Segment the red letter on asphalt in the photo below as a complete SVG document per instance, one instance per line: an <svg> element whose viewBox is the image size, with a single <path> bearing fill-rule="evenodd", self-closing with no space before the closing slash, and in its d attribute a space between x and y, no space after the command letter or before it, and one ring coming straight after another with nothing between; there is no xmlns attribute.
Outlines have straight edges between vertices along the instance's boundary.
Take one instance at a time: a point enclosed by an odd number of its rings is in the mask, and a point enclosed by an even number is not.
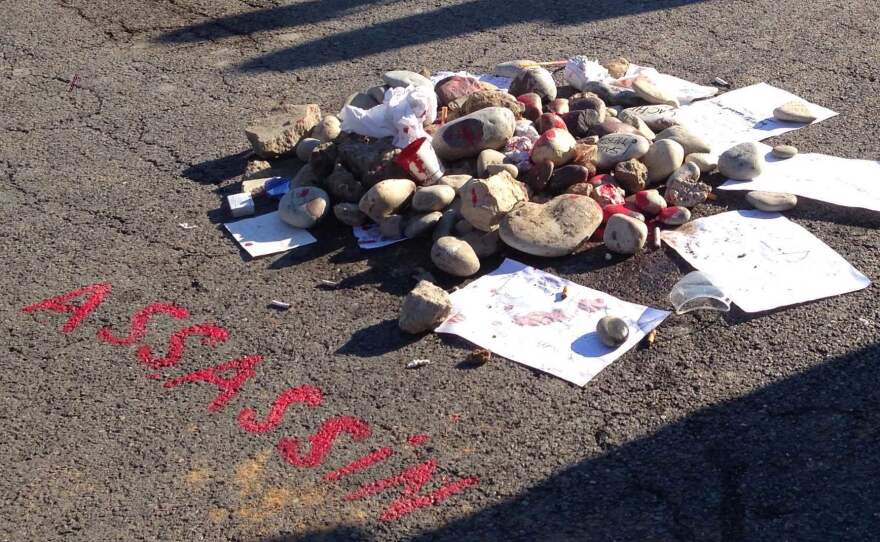
<svg viewBox="0 0 880 542"><path fill-rule="evenodd" d="M202 345L212 347L221 342L225 342L229 335L227 329L211 324L198 324L181 329L174 333L169 341L168 354L162 358L153 358L150 345L143 345L138 349L137 354L142 363L154 368L161 368L175 365L182 357L185 347L185 340L190 335L198 335L203 336Z"/></svg>
<svg viewBox="0 0 880 542"><path fill-rule="evenodd" d="M45 310L61 313L73 313L60 330L64 333L69 333L76 329L85 317L102 303L104 299L111 291L111 285L107 283L97 283L92 285L77 289L55 297L44 300L32 305L20 309L21 312L28 313ZM69 301L87 294L90 295L84 304L78 305L66 303Z"/></svg>
<svg viewBox="0 0 880 542"><path fill-rule="evenodd" d="M478 485L480 479L472 476L445 483L439 488L425 495L418 494L422 488L432 477L437 465L436 459L430 459L424 463L409 468L397 475L372 482L345 496L345 500L357 500L381 492L391 487L402 485L405 486L400 496L391 503L380 516L380 520L389 521L398 519L420 508L437 504L460 492L469 487Z"/></svg>
<svg viewBox="0 0 880 542"><path fill-rule="evenodd" d="M307 385L287 389L276 398L265 421L261 422L256 421L256 412L252 409L246 408L241 410L238 417L239 425L248 432L257 433L263 433L271 430L280 424L289 405L297 403L304 403L311 407L317 407L323 402L323 395L320 389Z"/></svg>
<svg viewBox="0 0 880 542"><path fill-rule="evenodd" d="M334 440L342 433L348 433L356 440L361 440L371 435L371 430L367 422L359 418L347 416L332 417L325 421L316 433L310 437L311 448L306 456L299 456L299 444L296 438L283 438L279 440L277 447L284 460L297 467L315 467L320 465L330 451Z"/></svg>
<svg viewBox="0 0 880 542"><path fill-rule="evenodd" d="M215 411L220 409L236 395L246 381L256 375L254 367L263 360L262 356L256 355L236 359L191 373L170 379L164 383L164 387L173 388L184 383L201 381L213 384L219 388L220 392L217 396L208 406L208 411ZM226 378L222 376L224 371L236 370L232 377Z"/></svg>
<svg viewBox="0 0 880 542"><path fill-rule="evenodd" d="M184 308L170 304L158 303L154 303L137 312L131 317L129 336L123 337L116 337L108 326L98 330L97 337L100 341L119 346L125 346L133 344L145 337L147 324L153 315L161 313L169 315L176 319L184 319L188 317L188 311Z"/></svg>

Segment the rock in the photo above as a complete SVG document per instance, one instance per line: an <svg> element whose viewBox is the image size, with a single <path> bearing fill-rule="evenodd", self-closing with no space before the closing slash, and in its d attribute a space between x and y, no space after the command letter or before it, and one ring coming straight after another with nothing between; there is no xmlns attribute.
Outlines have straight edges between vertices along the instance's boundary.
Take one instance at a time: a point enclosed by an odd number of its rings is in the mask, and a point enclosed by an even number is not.
<svg viewBox="0 0 880 542"><path fill-rule="evenodd" d="M526 107L510 94L503 91L479 91L469 95L457 106L458 100L448 103L449 115L448 120L451 121L487 108L496 107L502 107L509 110L513 113L515 118L520 118Z"/></svg>
<svg viewBox="0 0 880 542"><path fill-rule="evenodd" d="M648 234L648 229L645 223L625 214L613 214L609 219L604 229L603 240L606 246L610 251L621 254L634 254L644 247Z"/></svg>
<svg viewBox="0 0 880 542"><path fill-rule="evenodd" d="M651 145L649 141L640 135L624 134L612 134L601 137L598 144L598 169L603 170L608 170L612 168L617 164L628 160L641 158L647 152Z"/></svg>
<svg viewBox="0 0 880 542"><path fill-rule="evenodd" d="M593 144L583 143L584 140L580 140L575 147L575 154L571 161L572 164L579 165L590 168L594 173L598 162L598 148L597 144Z"/></svg>
<svg viewBox="0 0 880 542"><path fill-rule="evenodd" d="M607 346L611 348L616 348L623 344L627 341L629 334L629 329L625 321L620 318L612 316L605 316L597 323L597 333L601 341Z"/></svg>
<svg viewBox="0 0 880 542"><path fill-rule="evenodd" d="M404 236L405 218L401 215L395 214L383 218L378 222L381 235L390 239L399 239Z"/></svg>
<svg viewBox="0 0 880 542"><path fill-rule="evenodd" d="M489 176L497 174L503 171L505 171L513 177L518 179L519 175L519 171L516 165L503 163L501 164L491 164L486 167L486 175Z"/></svg>
<svg viewBox="0 0 880 542"><path fill-rule="evenodd" d="M557 98L548 104L548 109L553 112L560 115L566 113L567 113L571 110L570 107L569 100L566 98Z"/></svg>
<svg viewBox="0 0 880 542"><path fill-rule="evenodd" d="M531 153L532 162L539 163L546 160L551 162L557 166L563 165L571 161L574 156L574 151L576 143L575 139L566 129L554 128L544 132L541 136L535 143Z"/></svg>
<svg viewBox="0 0 880 542"><path fill-rule="evenodd" d="M480 267L480 260L469 243L450 236L440 238L434 242L430 254L432 262L441 270L454 276L465 277L471 276L477 273Z"/></svg>
<svg viewBox="0 0 880 542"><path fill-rule="evenodd" d="M357 178L369 186L380 180L405 177L406 173L394 161L394 157L401 151L393 146L391 137L376 139L358 135L342 133L335 141L335 152L332 157L333 163L338 161ZM324 145L318 147L310 158L315 159L315 155Z"/></svg>
<svg viewBox="0 0 880 542"><path fill-rule="evenodd" d="M677 206L673 206L661 210L657 218L660 223L667 226L679 226L684 224L690 220L691 216L690 210L684 207Z"/></svg>
<svg viewBox="0 0 880 542"><path fill-rule="evenodd" d="M594 189L593 185L588 182L585 182L572 185L565 192L569 194L574 194L589 197L591 197L592 193Z"/></svg>
<svg viewBox="0 0 880 542"><path fill-rule="evenodd" d="M302 187L292 189L285 194L279 203L278 209L279 217L285 222L297 228L309 228L315 225L326 213L331 204L327 192L316 187Z"/></svg>
<svg viewBox="0 0 880 542"><path fill-rule="evenodd" d="M397 212L408 202L415 189L415 183L408 179L388 179L375 184L364 194L359 203L359 209L373 220L378 223L384 218Z"/></svg>
<svg viewBox="0 0 880 542"><path fill-rule="evenodd" d="M689 208L706 201L711 190L710 186L699 181L700 173L699 167L695 164L691 162L686 162L674 172L669 177L666 184L665 199L669 204Z"/></svg>
<svg viewBox="0 0 880 542"><path fill-rule="evenodd" d="M607 117L604 121L596 125L592 126L591 130L592 134L597 135L601 137L612 134L627 134L640 135L637 129L630 125L614 117Z"/></svg>
<svg viewBox="0 0 880 542"><path fill-rule="evenodd" d="M410 85L417 86L423 86L430 87L433 91L434 85L430 79L420 74L406 70L393 70L383 74L382 79L387 86L392 88L399 87L406 87Z"/></svg>
<svg viewBox="0 0 880 542"><path fill-rule="evenodd" d="M444 175L438 182L438 184L452 187L454 190L458 191L465 183L469 181L472 177L471 175Z"/></svg>
<svg viewBox="0 0 880 542"><path fill-rule="evenodd" d="M542 134L548 130L554 128L559 128L567 130L566 124L560 116L554 113L543 113L534 123L534 127L539 134Z"/></svg>
<svg viewBox="0 0 880 542"><path fill-rule="evenodd" d="M366 221L368 217L359 209L357 204L344 202L333 205L333 212L337 219L344 224L353 227L363 225Z"/></svg>
<svg viewBox="0 0 880 542"><path fill-rule="evenodd" d="M493 74L497 76L509 78L515 78L522 70L526 68L540 66L537 62L530 60L519 59L521 60L508 61L497 64L496 65L493 70Z"/></svg>
<svg viewBox="0 0 880 542"><path fill-rule="evenodd" d="M615 79L621 79L627 72L631 63L626 58L622 57L616 57L601 64L608 70L610 76Z"/></svg>
<svg viewBox="0 0 880 542"><path fill-rule="evenodd" d="M474 230L463 235L460 239L470 244L478 258L483 259L491 256L498 252L500 248L500 239L498 229L487 232L483 232L478 230Z"/></svg>
<svg viewBox="0 0 880 542"><path fill-rule="evenodd" d="M358 92L352 94L347 97L342 106L350 106L368 110L380 104L380 102L376 101L371 95L365 92Z"/></svg>
<svg viewBox="0 0 880 542"><path fill-rule="evenodd" d="M582 92L574 95L569 98L569 111L591 110L596 112L599 122L604 121L607 113L607 108L605 103L597 94L590 92Z"/></svg>
<svg viewBox="0 0 880 542"><path fill-rule="evenodd" d="M582 243L589 238L602 222L602 211L598 204L590 198L571 194L566 194L556 197L544 204L527 202L522 204L505 216L500 225L500 237L508 245L527 254L545 257L553 257L567 255L577 250Z"/></svg>
<svg viewBox="0 0 880 542"><path fill-rule="evenodd" d="M632 83L631 89L641 98L650 104L655 104L668 105L679 108L680 104L676 97L658 87L645 77L637 77Z"/></svg>
<svg viewBox="0 0 880 542"><path fill-rule="evenodd" d="M606 114L607 115L611 117L618 117L618 113L616 109L612 107L607 109Z"/></svg>
<svg viewBox="0 0 880 542"><path fill-rule="evenodd" d="M308 186L314 186L318 184L319 180L317 176L314 172L310 164L306 164L298 170L296 174L292 177L290 185L293 188Z"/></svg>
<svg viewBox="0 0 880 542"><path fill-rule="evenodd" d="M271 168L273 166L270 162L263 160L252 160L247 162L245 170L242 176L242 180L245 180L262 177L260 173Z"/></svg>
<svg viewBox="0 0 880 542"><path fill-rule="evenodd" d="M672 126L677 124L676 118L676 108L669 105L650 105L646 106L631 107L623 110L619 116L632 114L645 122L649 128L655 131L661 131Z"/></svg>
<svg viewBox="0 0 880 542"><path fill-rule="evenodd" d="M452 312L451 300L447 292L428 281L422 280L416 286L405 298L402 305L399 320L399 327L407 333L416 334L432 330L441 324Z"/></svg>
<svg viewBox="0 0 880 542"><path fill-rule="evenodd" d="M667 206L667 201L660 195L658 191L653 189L651 190L644 190L636 193L634 199L636 207L640 210L649 215L656 215L662 212Z"/></svg>
<svg viewBox="0 0 880 542"><path fill-rule="evenodd" d="M567 165L559 168L555 168L550 178L546 188L552 193L559 194L567 190L570 186L582 183L586 183L592 173L589 168L577 165Z"/></svg>
<svg viewBox="0 0 880 542"><path fill-rule="evenodd" d="M585 92L592 92L598 96L608 105L618 105L626 107L639 105L642 101L634 91L623 87L612 87L600 81L591 81L584 85L582 90Z"/></svg>
<svg viewBox="0 0 880 542"><path fill-rule="evenodd" d="M595 186L591 196L602 208L608 205L623 204L625 201L625 191L620 187L612 183L605 183Z"/></svg>
<svg viewBox="0 0 880 542"><path fill-rule="evenodd" d="M710 173L717 168L717 160L713 158L711 154L701 153L694 153L686 155L684 162L690 162L696 164L702 173Z"/></svg>
<svg viewBox="0 0 880 542"><path fill-rule="evenodd" d="M452 235L455 225L461 218L459 211L451 208L443 211L442 216L435 226L432 235L434 242L441 237Z"/></svg>
<svg viewBox="0 0 880 542"><path fill-rule="evenodd" d="M296 155L299 160L308 163L312 151L322 143L319 139L309 137L301 139L297 145L296 150Z"/></svg>
<svg viewBox="0 0 880 542"><path fill-rule="evenodd" d="M596 111L587 109L568 112L560 116L564 121L569 132L575 136L580 138L588 136L594 131L595 127L601 123L605 118L600 119L599 115Z"/></svg>
<svg viewBox="0 0 880 542"><path fill-rule="evenodd" d="M763 191L750 191L745 195L746 200L755 208L762 211L773 212L787 211L796 207L797 203L797 198L794 194L769 192Z"/></svg>
<svg viewBox="0 0 880 542"><path fill-rule="evenodd" d="M718 160L718 169L721 174L731 179L738 180L750 180L758 176L762 172L763 166L763 159L760 148L754 143L749 142L745 143L741 143L732 147L721 154Z"/></svg>
<svg viewBox="0 0 880 542"><path fill-rule="evenodd" d="M511 83L509 93L515 96L533 92L541 96L542 100L548 102L554 100L557 96L557 89L551 73L542 67L530 67L522 70L518 73Z"/></svg>
<svg viewBox="0 0 880 542"><path fill-rule="evenodd" d="M418 188L415 192L412 202L412 207L415 211L422 212L441 211L452 202L456 195L456 190L448 185L436 185Z"/></svg>
<svg viewBox="0 0 880 542"><path fill-rule="evenodd" d="M603 208L603 222L607 222L610 218L612 216L616 214L623 214L645 223L645 216L641 213L629 208L627 205L615 204L617 205L609 205ZM603 234L604 236L604 229Z"/></svg>
<svg viewBox="0 0 880 542"><path fill-rule="evenodd" d="M684 150L682 146L674 140L668 139L663 139L652 144L647 153L643 156L641 160L648 170L648 183L655 183L666 179L678 168L682 165L684 157Z"/></svg>
<svg viewBox="0 0 880 542"><path fill-rule="evenodd" d="M502 153L493 149L485 149L479 153L477 160L477 176L483 178L487 176L487 166L494 164L503 164L506 156Z"/></svg>
<svg viewBox="0 0 880 542"><path fill-rule="evenodd" d="M341 132L341 122L339 118L334 115L325 115L317 125L312 130L311 137L315 138L323 142L329 142L335 140Z"/></svg>
<svg viewBox="0 0 880 542"><path fill-rule="evenodd" d="M807 104L799 100L791 100L774 109L772 114L776 119L788 122L803 123L810 123L816 120L817 116L812 113Z"/></svg>
<svg viewBox="0 0 880 542"><path fill-rule="evenodd" d="M798 154L798 150L796 147L789 145L778 145L773 147L771 152L773 156L782 159L786 159L794 157Z"/></svg>
<svg viewBox="0 0 880 542"><path fill-rule="evenodd" d="M338 161L338 148L333 142L326 142L316 146L309 155L309 164L317 177L322 178L331 174Z"/></svg>
<svg viewBox="0 0 880 542"><path fill-rule="evenodd" d="M553 162L545 160L534 165L522 175L522 180L535 192L543 191L552 176L555 169Z"/></svg>
<svg viewBox="0 0 880 542"><path fill-rule="evenodd" d="M354 203L359 201L363 195L365 190L363 184L354 177L355 176L339 164L327 178L323 183L330 195L337 200Z"/></svg>
<svg viewBox="0 0 880 542"><path fill-rule="evenodd" d="M484 179L471 179L458 191L462 201L461 214L474 227L483 231L489 231L498 225L502 218L519 203L528 199L524 186L507 173L503 172Z"/></svg>
<svg viewBox="0 0 880 542"><path fill-rule="evenodd" d="M537 120L542 114L542 103L541 96L534 92L531 92L518 96L516 100L523 104L524 108L523 116L527 119L533 122Z"/></svg>
<svg viewBox="0 0 880 542"><path fill-rule="evenodd" d="M711 153L711 146L686 128L680 125L676 125L663 130L657 134L655 140L671 139L679 143L683 148L686 155L694 153Z"/></svg>
<svg viewBox="0 0 880 542"><path fill-rule="evenodd" d="M384 103L384 96L386 91L388 87L384 85L378 85L369 88L366 92L372 98L379 104Z"/></svg>
<svg viewBox="0 0 880 542"><path fill-rule="evenodd" d="M475 230L471 223L466 220L462 219L455 224L453 230L456 235L461 236L465 235Z"/></svg>
<svg viewBox="0 0 880 542"><path fill-rule="evenodd" d="M415 238L426 234L432 230L442 217L443 213L435 211L412 217L406 224L404 231L404 236L408 238Z"/></svg>
<svg viewBox="0 0 880 542"><path fill-rule="evenodd" d="M435 134L432 144L439 158L443 160L454 160L478 155L483 149L498 149L504 146L508 139L513 135L515 126L515 119L513 114L510 110L499 107L490 107L457 119L442 126Z"/></svg>
<svg viewBox="0 0 880 542"><path fill-rule="evenodd" d="M273 158L294 153L298 143L321 119L320 107L316 104L307 104L289 107L287 111L275 113L247 127L245 133L255 153L262 158Z"/></svg>
<svg viewBox="0 0 880 542"><path fill-rule="evenodd" d="M618 162L614 168L613 175L616 182L628 193L637 193L645 188L647 181L647 169L645 165L635 159Z"/></svg>
<svg viewBox="0 0 880 542"><path fill-rule="evenodd" d="M653 130L640 118L631 113L627 113L625 110L616 115L619 120L631 126L636 129L638 133L650 141L652 141L657 137ZM609 109L609 111L614 111L614 109Z"/></svg>
<svg viewBox="0 0 880 542"><path fill-rule="evenodd" d="M440 106L445 106L452 101L469 95L482 89L478 80L471 77L454 75L446 78L438 82L434 88Z"/></svg>

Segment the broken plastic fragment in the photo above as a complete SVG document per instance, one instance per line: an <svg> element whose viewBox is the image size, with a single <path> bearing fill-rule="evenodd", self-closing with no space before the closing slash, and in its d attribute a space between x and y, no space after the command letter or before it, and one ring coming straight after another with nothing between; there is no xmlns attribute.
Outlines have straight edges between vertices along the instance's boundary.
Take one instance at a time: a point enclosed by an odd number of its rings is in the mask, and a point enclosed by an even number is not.
<svg viewBox="0 0 880 542"><path fill-rule="evenodd" d="M669 295L670 300L677 314L683 314L696 310L711 310L725 312L730 311L730 299L722 290L715 285L706 273L699 271L692 271L674 285Z"/></svg>

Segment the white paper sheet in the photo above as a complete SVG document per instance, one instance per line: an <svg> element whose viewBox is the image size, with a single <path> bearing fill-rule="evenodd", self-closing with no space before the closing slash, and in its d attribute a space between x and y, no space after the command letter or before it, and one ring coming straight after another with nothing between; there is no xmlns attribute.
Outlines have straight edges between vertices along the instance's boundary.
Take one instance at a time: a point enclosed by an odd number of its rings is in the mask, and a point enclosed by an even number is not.
<svg viewBox="0 0 880 542"><path fill-rule="evenodd" d="M798 225L779 214L756 211L732 211L692 221L678 229L663 232L662 238L695 268L711 275L715 283L745 312L760 312L784 306L847 293L867 287L871 281L820 240Z"/></svg>
<svg viewBox="0 0 880 542"><path fill-rule="evenodd" d="M693 101L714 96L719 91L716 87L700 85L671 75L659 72L655 68L639 66L631 63L626 73L620 80L605 81L620 86L631 87L633 80L640 76L647 77L654 85L677 98L682 105L689 104Z"/></svg>
<svg viewBox="0 0 880 542"><path fill-rule="evenodd" d="M554 375L580 386L584 385L603 369L633 347L649 332L661 323L670 313L622 301L603 293L535 269L507 258L498 269L451 294L453 314L435 331L459 335L480 346L512 360ZM616 349L605 347L596 334L597 321L608 314L623 318L628 323L630 331L628 341ZM567 297L562 299L561 293L564 287L568 288Z"/></svg>
<svg viewBox="0 0 880 542"><path fill-rule="evenodd" d="M277 211L258 216L224 224L225 228L229 231L237 242L253 257L257 257L282 252L316 242L315 238L306 230L295 228L282 221Z"/></svg>
<svg viewBox="0 0 880 542"><path fill-rule="evenodd" d="M366 250L376 249L406 240L406 237L396 238L389 238L382 235L378 224L373 223L365 226L357 226L353 227L353 232L358 242L359 247Z"/></svg>
<svg viewBox="0 0 880 542"><path fill-rule="evenodd" d="M799 154L792 158L783 160L773 157L770 153L771 147L759 144L765 154L766 163L761 175L750 181L739 181L729 180L718 188L726 190L756 190L789 193L842 206L862 208L880 212L880 161L848 159L815 153Z"/></svg>
<svg viewBox="0 0 880 542"><path fill-rule="evenodd" d="M675 113L676 121L701 137L712 146L713 154L717 155L734 145L744 142L756 142L806 126L806 124L780 121L773 118L773 110L788 101L801 98L788 92L765 83L760 83L731 91L714 98L678 108ZM817 117L816 123L836 115L838 113L803 100Z"/></svg>

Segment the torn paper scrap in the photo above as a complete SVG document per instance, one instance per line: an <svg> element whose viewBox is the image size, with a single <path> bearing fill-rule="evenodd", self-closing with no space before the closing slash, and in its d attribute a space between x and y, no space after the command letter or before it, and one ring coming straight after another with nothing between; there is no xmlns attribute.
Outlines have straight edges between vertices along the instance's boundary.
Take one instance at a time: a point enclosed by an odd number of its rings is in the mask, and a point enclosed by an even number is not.
<svg viewBox="0 0 880 542"><path fill-rule="evenodd" d="M669 94L676 97L681 104L689 104L694 101L714 96L718 91L717 87L700 85L671 75L659 72L654 68L630 64L626 74L621 79L609 81L612 85L631 87L634 80L638 77L644 77L660 89Z"/></svg>
<svg viewBox="0 0 880 542"><path fill-rule="evenodd" d="M779 159L770 154L771 147L763 144L758 144L765 154L766 161L761 175L750 181L739 181L729 180L718 188L725 190L752 190L788 193L841 206L861 208L880 212L880 161L849 159L815 153L800 154L788 159Z"/></svg>
<svg viewBox="0 0 880 542"><path fill-rule="evenodd" d="M773 109L791 100L799 100L804 101L817 118L814 122L820 122L838 114L821 106L807 102L788 92L765 83L759 83L731 91L714 98L678 108L674 113L675 120L703 139L712 146L713 154L720 154L732 146L744 142L756 142L806 126L806 124L781 121L773 118Z"/></svg>
<svg viewBox="0 0 880 542"><path fill-rule="evenodd" d="M507 258L498 269L451 294L453 309L451 316L435 331L458 335L501 356L583 386L602 370L629 350L668 316L670 313L626 302L599 291L591 289L527 266ZM607 314L622 318L629 325L629 337L623 345L615 349L604 346L596 332L598 321Z"/></svg>
<svg viewBox="0 0 880 542"><path fill-rule="evenodd" d="M358 242L359 247L366 250L375 249L394 244L406 240L406 237L394 238L390 238L383 235L378 224L370 224L365 226L357 226L353 227L353 232Z"/></svg>
<svg viewBox="0 0 880 542"><path fill-rule="evenodd" d="M663 232L662 238L692 266L711 275L714 283L736 304L745 312L757 312L842 294L862 289L870 285L870 280L829 247L805 229L777 213L754 211L733 211L695 220L675 230Z"/></svg>
<svg viewBox="0 0 880 542"><path fill-rule="evenodd" d="M316 242L315 238L306 230L293 227L281 220L277 211L250 218L224 224L224 226L245 251L252 257L257 257L282 252Z"/></svg>

